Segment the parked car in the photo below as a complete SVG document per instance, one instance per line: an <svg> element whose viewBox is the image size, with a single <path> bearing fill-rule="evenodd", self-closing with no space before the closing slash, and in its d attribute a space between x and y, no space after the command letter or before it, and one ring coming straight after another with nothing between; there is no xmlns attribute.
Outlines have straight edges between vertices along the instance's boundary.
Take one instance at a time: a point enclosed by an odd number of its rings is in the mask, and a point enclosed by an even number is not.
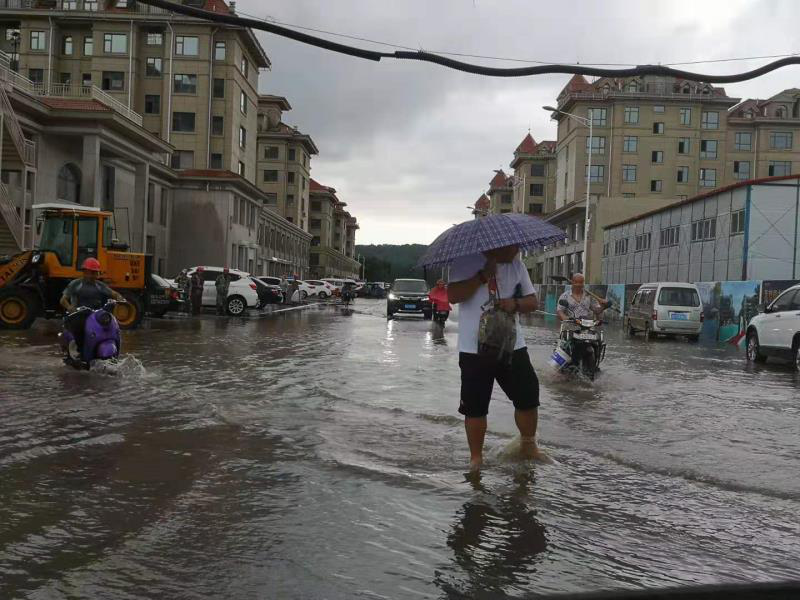
<svg viewBox="0 0 800 600"><path fill-rule="evenodd" d="M284 294L281 285L282 280L280 277L264 276L256 276L257 279L262 283L273 289L280 299L279 298L278 303L282 303L284 300Z"/></svg>
<svg viewBox="0 0 800 600"><path fill-rule="evenodd" d="M320 299L324 299L328 298L332 296L334 292L334 286L329 283L329 282L321 280L308 280L305 282L310 285L314 286L315 292Z"/></svg>
<svg viewBox="0 0 800 600"><path fill-rule="evenodd" d="M428 285L424 280L418 279L396 279L392 285L392 290L387 297L387 319L392 319L396 313L413 314L422 314L426 320L432 319L432 308L428 297L429 291Z"/></svg>
<svg viewBox="0 0 800 600"><path fill-rule="evenodd" d="M152 273L148 296L148 312L151 317L161 318L169 311L181 312L184 302L179 291L176 286L165 279L156 274Z"/></svg>
<svg viewBox="0 0 800 600"><path fill-rule="evenodd" d="M661 334L686 336L691 341L696 342L699 338L704 318L703 307L697 285L686 283L661 282L644 284L635 293L625 320L625 329L628 334L632 335L641 330L647 339L652 339Z"/></svg>
<svg viewBox="0 0 800 600"><path fill-rule="evenodd" d="M260 305L257 290L257 286L251 279L248 273L234 269L229 269L229 275L231 279L226 305L227 313L233 316L238 316L244 314L248 308L256 308ZM215 282L219 274L223 272L223 267L205 266L202 274L204 282L202 301L202 307L216 307L216 291ZM194 273L197 267L193 267L187 270L189 277Z"/></svg>
<svg viewBox="0 0 800 600"><path fill-rule="evenodd" d="M780 295L759 314L753 317L749 322L746 335L746 356L748 361L755 362L765 362L769 356L790 359L795 370L800 371L800 285L796 285L789 288Z"/></svg>
<svg viewBox="0 0 800 600"><path fill-rule="evenodd" d="M270 304L279 304L283 302L283 295L280 288L270 284L268 284L258 277L252 277L252 281L256 284L257 288L256 290L259 297L259 303L260 307L264 307Z"/></svg>
<svg viewBox="0 0 800 600"><path fill-rule="evenodd" d="M340 278L326 278L322 280L327 283L331 286L332 290L332 295L336 296L340 295L345 280Z"/></svg>

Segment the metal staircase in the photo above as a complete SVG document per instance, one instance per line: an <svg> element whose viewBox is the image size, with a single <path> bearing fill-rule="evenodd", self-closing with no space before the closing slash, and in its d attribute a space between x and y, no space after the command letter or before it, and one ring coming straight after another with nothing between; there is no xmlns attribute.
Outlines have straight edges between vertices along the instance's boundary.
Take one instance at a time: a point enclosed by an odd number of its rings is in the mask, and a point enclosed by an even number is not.
<svg viewBox="0 0 800 600"><path fill-rule="evenodd" d="M11 87L11 72L8 54L0 53L0 123L2 127L0 134L0 155L3 166L8 161L19 163L31 167L35 166L35 144L30 140L26 139L16 114L10 101L7 90ZM17 253L25 247L24 224L11 197L10 191L6 185L0 182L0 255Z"/></svg>

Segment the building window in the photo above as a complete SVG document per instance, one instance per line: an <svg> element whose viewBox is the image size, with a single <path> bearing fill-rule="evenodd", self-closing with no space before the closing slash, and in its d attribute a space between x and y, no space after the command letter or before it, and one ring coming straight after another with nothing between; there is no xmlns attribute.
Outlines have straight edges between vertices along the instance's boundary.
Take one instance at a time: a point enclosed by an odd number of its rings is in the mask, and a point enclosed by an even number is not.
<svg viewBox="0 0 800 600"><path fill-rule="evenodd" d="M718 142L715 140L701 140L700 154L700 158L717 158Z"/></svg>
<svg viewBox="0 0 800 600"><path fill-rule="evenodd" d="M242 57L241 62L241 71L242 75L246 78L248 78L249 74L249 64L248 60L244 57Z"/></svg>
<svg viewBox="0 0 800 600"><path fill-rule="evenodd" d="M288 161L295 161L296 157L296 150L293 148L289 148L288 151Z"/></svg>
<svg viewBox="0 0 800 600"><path fill-rule="evenodd" d="M59 74L59 83L63 84L68 86L71 85L72 79L72 75L68 72L64 72Z"/></svg>
<svg viewBox="0 0 800 600"><path fill-rule="evenodd" d="M607 108L589 108L587 114L588 118L591 119L593 127L606 126L607 120Z"/></svg>
<svg viewBox="0 0 800 600"><path fill-rule="evenodd" d="M245 177L246 173L245 164L243 161L239 161L238 166L238 174L243 177Z"/></svg>
<svg viewBox="0 0 800 600"><path fill-rule="evenodd" d="M108 54L123 54L127 52L127 34L117 33L104 33L104 52Z"/></svg>
<svg viewBox="0 0 800 600"><path fill-rule="evenodd" d="M529 214L542 214L543 212L543 206L542 204L534 203L530 203L529 206L529 211L528 209Z"/></svg>
<svg viewBox="0 0 800 600"><path fill-rule="evenodd" d="M220 61L224 61L226 58L226 41L216 41L214 48L214 60Z"/></svg>
<svg viewBox="0 0 800 600"><path fill-rule="evenodd" d="M715 111L703 111L701 114L701 129L719 129L719 113Z"/></svg>
<svg viewBox="0 0 800 600"><path fill-rule="evenodd" d="M787 161L769 161L768 172L768 176L782 176L791 174L791 162Z"/></svg>
<svg viewBox="0 0 800 600"><path fill-rule="evenodd" d="M678 138L678 154L689 154L690 150L690 138L684 138Z"/></svg>
<svg viewBox="0 0 800 600"><path fill-rule="evenodd" d="M752 134L749 132L736 132L735 135L735 150L750 151L752 148Z"/></svg>
<svg viewBox="0 0 800 600"><path fill-rule="evenodd" d="M663 184L662 180L651 180L650 183L650 191L653 192L661 192L662 190L662 184Z"/></svg>
<svg viewBox="0 0 800 600"><path fill-rule="evenodd" d="M792 149L792 132L770 132L770 149Z"/></svg>
<svg viewBox="0 0 800 600"><path fill-rule="evenodd" d="M295 198L294 194L287 194L286 199L287 206L288 205L293 205L295 200Z"/></svg>
<svg viewBox="0 0 800 600"><path fill-rule="evenodd" d="M590 183L595 183L604 181L604 165L591 165L591 172L589 172L588 164L585 171L589 176Z"/></svg>
<svg viewBox="0 0 800 600"><path fill-rule="evenodd" d="M80 194L81 172L75 164L67 163L59 170L57 178L57 199L76 203L80 201Z"/></svg>
<svg viewBox="0 0 800 600"><path fill-rule="evenodd" d="M210 159L210 169L223 169L223 155L220 153L212 153Z"/></svg>
<svg viewBox="0 0 800 600"><path fill-rule="evenodd" d="M654 122L653 125L652 130L653 134L663 134L664 132L664 123L662 122Z"/></svg>
<svg viewBox="0 0 800 600"><path fill-rule="evenodd" d="M651 154L651 162L654 163L658 164L663 163L664 158L664 154L663 151L652 151Z"/></svg>
<svg viewBox="0 0 800 600"><path fill-rule="evenodd" d="M195 113L191 112L173 112L172 130L176 132L195 132Z"/></svg>
<svg viewBox="0 0 800 600"><path fill-rule="evenodd" d="M214 78L213 83L213 98L221 99L225 97L225 80L221 78Z"/></svg>
<svg viewBox="0 0 800 600"><path fill-rule="evenodd" d="M745 227L745 210L739 210L731 213L731 219L730 234L731 236L744 233Z"/></svg>
<svg viewBox="0 0 800 600"><path fill-rule="evenodd" d="M639 107L627 107L627 105L624 109L624 123L629 124L638 124L639 120Z"/></svg>
<svg viewBox="0 0 800 600"><path fill-rule="evenodd" d="M112 72L104 71L102 74L102 89L108 91L123 91L125 86L124 72Z"/></svg>
<svg viewBox="0 0 800 600"><path fill-rule="evenodd" d="M679 226L674 226L665 228L660 231L660 247L676 246L679 244L680 232Z"/></svg>
<svg viewBox="0 0 800 600"><path fill-rule="evenodd" d="M161 187L160 208L160 223L163 227L167 225L169 208L168 197L165 189Z"/></svg>
<svg viewBox="0 0 800 600"><path fill-rule="evenodd" d="M69 56L73 55L74 48L73 47L73 36L64 36L62 40L62 55Z"/></svg>
<svg viewBox="0 0 800 600"><path fill-rule="evenodd" d="M146 69L145 74L149 77L162 77L162 58L158 57L148 57L146 60Z"/></svg>
<svg viewBox="0 0 800 600"><path fill-rule="evenodd" d="M175 40L175 54L181 56L197 56L199 51L199 38L194 36L176 36Z"/></svg>
<svg viewBox="0 0 800 600"><path fill-rule="evenodd" d="M148 32L146 35L146 45L151 46L163 46L163 34L160 32Z"/></svg>
<svg viewBox="0 0 800 600"><path fill-rule="evenodd" d="M85 87L90 87L93 85L92 81L92 77L91 73L83 73L82 76L82 86Z"/></svg>
<svg viewBox="0 0 800 600"><path fill-rule="evenodd" d="M545 177L545 164L535 163L531 165L531 176L536 177Z"/></svg>
<svg viewBox="0 0 800 600"><path fill-rule="evenodd" d="M688 183L689 179L689 166L680 166L677 170L677 176L676 181L679 183Z"/></svg>
<svg viewBox="0 0 800 600"><path fill-rule="evenodd" d="M279 159L279 147L273 146L265 146L264 157L266 159Z"/></svg>
<svg viewBox="0 0 800 600"><path fill-rule="evenodd" d="M295 184L295 174L292 170L287 173L287 183L290 184Z"/></svg>
<svg viewBox="0 0 800 600"><path fill-rule="evenodd" d="M679 112L680 124L683 125L691 125L691 118L692 108L681 108Z"/></svg>
<svg viewBox="0 0 800 600"><path fill-rule="evenodd" d="M716 169L703 169L702 167L699 171L699 179L701 187L716 187Z"/></svg>
<svg viewBox="0 0 800 600"><path fill-rule="evenodd" d="M194 151L177 151L172 154L171 167L177 169L190 169L194 167Z"/></svg>
<svg viewBox="0 0 800 600"><path fill-rule="evenodd" d="M44 80L44 69L29 69L28 74L28 78L35 84L42 84Z"/></svg>
<svg viewBox="0 0 800 600"><path fill-rule="evenodd" d="M609 253L609 243L607 242L603 244L602 255L603 257L607 257Z"/></svg>
<svg viewBox="0 0 800 600"><path fill-rule="evenodd" d="M645 251L650 249L651 245L651 233L647 232L636 236L635 241L635 252Z"/></svg>
<svg viewBox="0 0 800 600"><path fill-rule="evenodd" d="M628 238L623 238L615 241L614 255L624 255L628 253Z"/></svg>
<svg viewBox="0 0 800 600"><path fill-rule="evenodd" d="M155 183L149 183L148 186L147 201L146 210L147 222L151 223L154 221L155 203Z"/></svg>
<svg viewBox="0 0 800 600"><path fill-rule="evenodd" d="M665 112L665 108L664 105L654 105L653 108L653 112L656 113L663 113Z"/></svg>
<svg viewBox="0 0 800 600"><path fill-rule="evenodd" d="M248 104L248 100L246 95L244 91L240 91L240 109L241 113L246 115L247 113Z"/></svg>
<svg viewBox="0 0 800 600"><path fill-rule="evenodd" d="M92 36L88 36L84 38L83 51L83 56L92 56L93 54L94 40Z"/></svg>
<svg viewBox="0 0 800 600"><path fill-rule="evenodd" d="M530 195L533 196L540 197L544 195L544 184L530 184Z"/></svg>
<svg viewBox="0 0 800 600"><path fill-rule="evenodd" d="M211 134L216 136L220 136L224 135L224 116L212 116L211 130Z"/></svg>
<svg viewBox="0 0 800 600"><path fill-rule="evenodd" d="M635 182L637 179L637 165L623 165L623 169L622 173L624 182Z"/></svg>
<svg viewBox="0 0 800 600"><path fill-rule="evenodd" d="M590 151L589 142L590 138L586 137L586 149L587 153L591 151L592 154L604 154L606 138L602 136L593 136L591 139L591 149Z"/></svg>
<svg viewBox="0 0 800 600"><path fill-rule="evenodd" d="M145 114L160 114L160 95L145 95Z"/></svg>
<svg viewBox="0 0 800 600"><path fill-rule="evenodd" d="M691 228L691 241L693 242L711 240L715 239L716 235L716 217L705 219L693 222Z"/></svg>
<svg viewBox="0 0 800 600"><path fill-rule="evenodd" d="M735 179L740 180L746 180L750 178L751 174L750 165L750 161L734 161L734 175Z"/></svg>
<svg viewBox="0 0 800 600"><path fill-rule="evenodd" d="M145 254L152 256L155 255L156 249L156 241L154 236L147 235L146 238L146 243Z"/></svg>
<svg viewBox="0 0 800 600"><path fill-rule="evenodd" d="M624 136L623 145L623 152L630 153L636 153L638 149L638 136Z"/></svg>
<svg viewBox="0 0 800 600"><path fill-rule="evenodd" d="M174 85L173 92L180 94L196 94L197 90L197 75L193 74L174 74Z"/></svg>
<svg viewBox="0 0 800 600"><path fill-rule="evenodd" d="M30 31L30 47L31 51L42 51L46 50L46 32L42 31Z"/></svg>
<svg viewBox="0 0 800 600"><path fill-rule="evenodd" d="M240 148L246 148L247 138L247 133L246 129L242 126L240 126L239 133L239 144Z"/></svg>
<svg viewBox="0 0 800 600"><path fill-rule="evenodd" d="M264 182L271 183L278 181L278 170L264 170L263 174Z"/></svg>

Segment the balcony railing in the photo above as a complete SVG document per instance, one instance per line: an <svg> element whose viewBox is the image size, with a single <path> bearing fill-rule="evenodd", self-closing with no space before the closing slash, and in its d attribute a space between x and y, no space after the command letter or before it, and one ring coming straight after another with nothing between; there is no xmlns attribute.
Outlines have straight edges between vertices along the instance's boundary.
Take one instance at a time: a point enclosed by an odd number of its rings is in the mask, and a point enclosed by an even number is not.
<svg viewBox="0 0 800 600"><path fill-rule="evenodd" d="M12 202L8 188L4 183L0 182L0 214L5 221L15 241L21 250L24 246L22 221Z"/></svg>
<svg viewBox="0 0 800 600"><path fill-rule="evenodd" d="M118 7L108 10L108 0L57 0L54 5L37 0L0 0L0 9L53 11L85 13L109 12L113 14L133 14L162 15L173 14L169 10L138 3L126 8Z"/></svg>

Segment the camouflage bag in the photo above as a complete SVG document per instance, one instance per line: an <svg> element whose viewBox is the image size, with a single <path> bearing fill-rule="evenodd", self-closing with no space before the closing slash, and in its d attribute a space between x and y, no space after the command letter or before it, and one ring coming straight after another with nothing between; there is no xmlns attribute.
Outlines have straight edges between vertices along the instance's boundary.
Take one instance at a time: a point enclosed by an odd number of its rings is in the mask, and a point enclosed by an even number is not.
<svg viewBox="0 0 800 600"><path fill-rule="evenodd" d="M478 355L490 358L499 363L510 364L516 343L517 332L515 316L497 308L497 288L496 279L494 278L488 283L490 299L482 306L483 310L479 323L478 340Z"/></svg>

